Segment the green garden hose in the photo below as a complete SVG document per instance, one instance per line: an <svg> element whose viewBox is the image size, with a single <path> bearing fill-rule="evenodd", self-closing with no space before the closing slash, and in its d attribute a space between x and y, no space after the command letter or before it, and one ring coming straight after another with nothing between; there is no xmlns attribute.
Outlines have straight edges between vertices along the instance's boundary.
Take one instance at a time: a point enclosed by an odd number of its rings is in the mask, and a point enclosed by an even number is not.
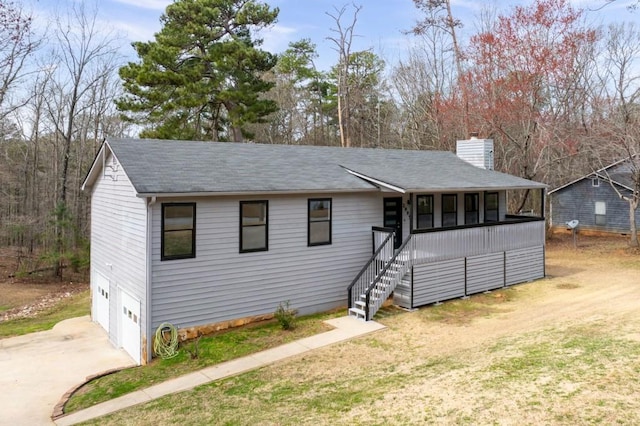
<svg viewBox="0 0 640 426"><path fill-rule="evenodd" d="M163 359L169 359L175 357L178 353L178 333L176 327L169 323L163 323L156 329L153 345L154 354ZM166 336L168 332L169 336Z"/></svg>

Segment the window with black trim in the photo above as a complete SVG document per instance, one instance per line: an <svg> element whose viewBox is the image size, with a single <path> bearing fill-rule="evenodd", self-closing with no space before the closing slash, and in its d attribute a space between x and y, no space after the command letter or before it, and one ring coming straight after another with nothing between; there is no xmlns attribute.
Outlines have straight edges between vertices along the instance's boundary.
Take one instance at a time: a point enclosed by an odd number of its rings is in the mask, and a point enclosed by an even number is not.
<svg viewBox="0 0 640 426"><path fill-rule="evenodd" d="M465 224L475 224L479 223L479 193L468 193L464 195L465 205Z"/></svg>
<svg viewBox="0 0 640 426"><path fill-rule="evenodd" d="M332 201L329 197L322 199L308 199L308 245L310 246L331 244L332 234L332 228L331 219L332 221L331 208Z"/></svg>
<svg viewBox="0 0 640 426"><path fill-rule="evenodd" d="M263 251L268 251L268 201L264 200L260 201L240 201L240 253L248 252Z"/></svg>
<svg viewBox="0 0 640 426"><path fill-rule="evenodd" d="M191 258L195 258L195 245L196 203L162 203L162 212L161 225L162 229L161 240L161 260L167 260Z"/></svg>
<svg viewBox="0 0 640 426"><path fill-rule="evenodd" d="M433 195L419 195L416 197L417 213L417 228L422 229L433 228L434 224L433 210Z"/></svg>
<svg viewBox="0 0 640 426"><path fill-rule="evenodd" d="M486 192L485 195L485 209L484 222L499 222L499 197L498 192Z"/></svg>
<svg viewBox="0 0 640 426"><path fill-rule="evenodd" d="M453 194L442 194L442 227L446 227L457 226L457 195Z"/></svg>

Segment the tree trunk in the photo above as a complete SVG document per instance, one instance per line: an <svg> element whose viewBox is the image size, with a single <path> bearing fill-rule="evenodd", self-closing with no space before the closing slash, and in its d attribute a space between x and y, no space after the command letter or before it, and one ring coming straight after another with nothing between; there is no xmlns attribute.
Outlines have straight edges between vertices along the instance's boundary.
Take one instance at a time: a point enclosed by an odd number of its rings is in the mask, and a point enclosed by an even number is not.
<svg viewBox="0 0 640 426"><path fill-rule="evenodd" d="M456 24L452 14L450 0L445 0L447 16L447 22L452 39L454 50L454 54L457 72L458 74L458 80L459 82L463 79L462 58L462 54L459 47L456 31ZM462 89L464 109L464 115L463 119L465 138L469 136L470 129L469 128L469 109L468 88L467 88L466 82L460 85Z"/></svg>
<svg viewBox="0 0 640 426"><path fill-rule="evenodd" d="M341 92L341 82L342 78L339 76L338 86L337 107L339 130L340 128L340 138L342 147L348 147L347 142L345 128L345 121L343 113L343 109L344 107L342 99L343 94L339 92Z"/></svg>
<svg viewBox="0 0 640 426"><path fill-rule="evenodd" d="M233 140L235 142L242 142L244 141L242 131L240 127L236 126L232 126L232 130Z"/></svg>
<svg viewBox="0 0 640 426"><path fill-rule="evenodd" d="M632 247L640 247L639 241L638 240L638 236L636 220L635 214L638 204L638 200L629 199L629 204L630 212L629 210L630 228L630 238L629 245Z"/></svg>

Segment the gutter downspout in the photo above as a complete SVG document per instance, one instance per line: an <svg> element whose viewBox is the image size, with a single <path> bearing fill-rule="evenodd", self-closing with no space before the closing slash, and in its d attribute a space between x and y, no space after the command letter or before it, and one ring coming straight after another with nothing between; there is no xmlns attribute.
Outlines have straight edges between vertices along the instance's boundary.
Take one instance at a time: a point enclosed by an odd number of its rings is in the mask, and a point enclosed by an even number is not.
<svg viewBox="0 0 640 426"><path fill-rule="evenodd" d="M414 202L414 195L413 193L409 193L409 219L410 223L409 234L413 233L414 227L414 210L416 206Z"/></svg>
<svg viewBox="0 0 640 426"><path fill-rule="evenodd" d="M152 246L153 206L156 202L156 197L154 196L147 198L147 215L146 238L146 254L145 259L147 264L146 267L146 282L145 313L147 321L146 322L146 355L145 364L149 363L152 359L152 338L153 334L152 329L152 311L151 307L152 289Z"/></svg>

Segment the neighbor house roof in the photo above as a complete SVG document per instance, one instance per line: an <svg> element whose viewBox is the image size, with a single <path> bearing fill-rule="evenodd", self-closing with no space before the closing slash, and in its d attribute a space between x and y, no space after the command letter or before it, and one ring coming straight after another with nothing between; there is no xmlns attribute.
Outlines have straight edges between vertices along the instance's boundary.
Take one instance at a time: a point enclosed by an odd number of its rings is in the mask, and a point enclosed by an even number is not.
<svg viewBox="0 0 640 426"><path fill-rule="evenodd" d="M450 152L383 149L241 143L130 139L108 139L103 145L82 187L91 187L99 173L101 161L111 152L125 171L139 196L179 194L211 194L261 192L291 192L356 191L377 190L381 187L399 192L440 191L545 188L544 184L493 171L478 168L469 164Z"/></svg>
<svg viewBox="0 0 640 426"><path fill-rule="evenodd" d="M632 173L629 167L629 158L625 158L625 159L617 161L609 165L571 181L559 187L549 191L549 195L571 186L576 183L586 179L598 178L605 181L609 181L614 184L626 190L633 191L634 182L632 178Z"/></svg>

